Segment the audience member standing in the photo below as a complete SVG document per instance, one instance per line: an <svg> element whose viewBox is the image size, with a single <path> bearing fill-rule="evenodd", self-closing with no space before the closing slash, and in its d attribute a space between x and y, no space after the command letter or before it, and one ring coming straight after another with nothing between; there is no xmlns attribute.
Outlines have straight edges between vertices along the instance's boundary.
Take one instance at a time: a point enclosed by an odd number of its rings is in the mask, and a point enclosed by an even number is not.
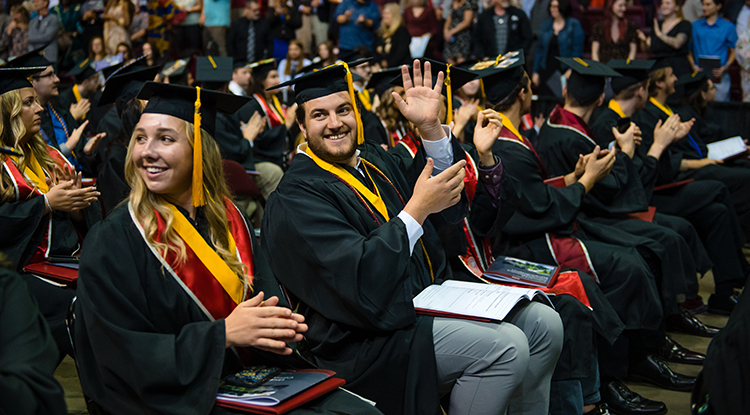
<svg viewBox="0 0 750 415"><path fill-rule="evenodd" d="M171 45L173 50L180 51L191 49L197 49L201 43L201 35L199 22L203 4L203 0L175 0L174 2L177 7L187 14L184 20L174 26L175 42Z"/></svg>
<svg viewBox="0 0 750 415"><path fill-rule="evenodd" d="M481 13L475 28L474 51L477 58L481 60L493 59L510 50L524 49L524 52L528 52L533 36L530 22L523 10L511 6L509 0L494 0L491 7Z"/></svg>
<svg viewBox="0 0 750 415"><path fill-rule="evenodd" d="M149 21L147 6L141 5L133 18L130 26L128 29L132 47L135 50L140 49L147 40L147 33ZM199 42L191 47L196 47L201 43Z"/></svg>
<svg viewBox="0 0 750 415"><path fill-rule="evenodd" d="M574 18L570 17L571 7L569 0L551 0L549 7L549 12L552 17L543 24L541 34L538 41L533 66L532 82L535 87L541 87L540 94L551 95L555 91L549 91L546 82L557 70L559 74L569 69L554 57L581 57L583 52L584 33L579 21Z"/></svg>
<svg viewBox="0 0 750 415"><path fill-rule="evenodd" d="M450 10L450 14L446 18L443 30L443 34L445 42L444 53L444 59L451 64L459 64L465 61L471 53L471 28L474 14L469 0L453 0Z"/></svg>
<svg viewBox="0 0 750 415"><path fill-rule="evenodd" d="M683 5L682 8L683 15L685 19L692 23L702 18L702 0L686 0Z"/></svg>
<svg viewBox="0 0 750 415"><path fill-rule="evenodd" d="M129 0L110 0L107 4L105 11L102 17L104 20L104 38L107 54L112 55L116 54L117 46L121 43L126 43L130 46L130 37L127 30L132 21L132 17L135 11L133 3Z"/></svg>
<svg viewBox="0 0 750 415"><path fill-rule="evenodd" d="M7 49L7 56L4 58L19 56L28 52L29 48L28 43L29 25L30 19L28 10L22 5L16 5L11 7L11 14L13 19L7 26L3 32L2 39L3 50Z"/></svg>
<svg viewBox="0 0 750 415"><path fill-rule="evenodd" d="M358 46L364 46L372 51L375 38L375 31L379 28L381 16L377 5L371 0L343 0L337 7L335 15L340 26L339 31L339 55L344 56L349 53Z"/></svg>
<svg viewBox="0 0 750 415"><path fill-rule="evenodd" d="M635 59L637 50L637 26L625 17L626 5L626 0L607 0L605 7L605 19L595 24L593 28L591 49L592 59L606 64L610 59Z"/></svg>
<svg viewBox="0 0 750 415"><path fill-rule="evenodd" d="M408 30L402 23L402 15L400 6L396 3L386 3L382 9L382 17L381 26L378 30L378 37L375 44L375 50L376 56L382 68L389 68L409 63L411 56L409 46L411 41L411 37Z"/></svg>
<svg viewBox="0 0 750 415"><path fill-rule="evenodd" d="M403 15L404 24L412 37L410 44L411 58L420 58L424 56L434 57L434 47L429 47L437 42L431 38L440 34L441 25L436 14L436 10L428 0L409 0L409 7L405 8Z"/></svg>
<svg viewBox="0 0 750 415"><path fill-rule="evenodd" d="M297 31L297 39L301 41L304 49L309 51L313 50L316 45L328 39L328 28L329 30L328 18L330 14L330 2L323 0L294 0L293 4L295 9L299 11L301 15L301 26ZM283 0L276 0L277 3Z"/></svg>
<svg viewBox="0 0 750 415"><path fill-rule="evenodd" d="M43 52L46 59L56 65L57 61L58 49L57 42L52 41L56 38L59 25L58 17L49 13L49 0L33 0L34 7L37 12L37 16L29 23L28 40L28 47L30 51L47 45Z"/></svg>
<svg viewBox="0 0 750 415"><path fill-rule="evenodd" d="M288 47L291 40L295 39L295 29L301 28L302 22L300 12L294 8L290 8L287 4L279 0L274 2L274 7L269 9L266 18L269 22L271 33L273 40L273 58L279 61L286 57ZM311 51L314 49L305 49Z"/></svg>
<svg viewBox="0 0 750 415"><path fill-rule="evenodd" d="M215 44L221 56L227 56L228 51L227 46L227 31L230 26L231 0L211 0L210 7L203 7L201 13L200 22L204 27L203 35L204 51L209 53L209 44Z"/></svg>
<svg viewBox="0 0 750 415"><path fill-rule="evenodd" d="M248 0L243 11L244 16L234 22L227 33L227 52L236 60L244 60L248 62L256 62L273 56L273 43L269 26L267 21L260 18L260 5L258 0Z"/></svg>
<svg viewBox="0 0 750 415"><path fill-rule="evenodd" d="M80 4L73 4L73 0L61 0L60 3L54 6L50 9L50 13L56 15L60 24L57 41L60 54L64 56L70 51L76 50L80 51L83 47L78 37L78 25L82 17ZM73 61L79 60L82 56L71 57L65 59L71 66ZM61 62L62 66L66 66L66 62ZM80 55L82 52L76 52Z"/></svg>
<svg viewBox="0 0 750 415"><path fill-rule="evenodd" d="M669 58L669 64L677 77L692 71L688 57L692 28L692 24L683 18L682 9L677 0L662 0L660 10L664 20L659 22L654 18L653 36L648 37L638 30L638 35L642 42L642 48L650 51L653 56L659 58Z"/></svg>
<svg viewBox="0 0 750 415"><path fill-rule="evenodd" d="M689 58L694 71L701 71L699 58L719 58L721 66L713 70L713 74L707 74L714 82L717 88L716 95L716 101L723 102L729 101L729 95L731 84L728 69L735 60L735 47L737 40L737 33L734 25L719 15L724 4L724 0L703 0L703 10L704 18L693 23L692 31L693 39Z"/></svg>
<svg viewBox="0 0 750 415"><path fill-rule="evenodd" d="M736 23L736 28L738 39L736 43L736 55L741 68L741 82L744 102L750 102L750 0L746 0L738 16Z"/></svg>

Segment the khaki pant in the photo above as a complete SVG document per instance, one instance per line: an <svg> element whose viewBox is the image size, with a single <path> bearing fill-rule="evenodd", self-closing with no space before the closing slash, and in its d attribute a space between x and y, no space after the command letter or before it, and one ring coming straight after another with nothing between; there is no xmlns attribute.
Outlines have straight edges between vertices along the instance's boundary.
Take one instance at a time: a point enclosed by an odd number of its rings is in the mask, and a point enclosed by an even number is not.
<svg viewBox="0 0 750 415"><path fill-rule="evenodd" d="M317 56L317 45L328 39L328 23L321 22L316 13L311 15L302 15L302 26L296 31L297 39L303 44L304 52L308 52L310 56ZM313 41L313 36L315 37L314 42Z"/></svg>
<svg viewBox="0 0 750 415"><path fill-rule="evenodd" d="M218 46L218 51L220 56L227 56L226 39L227 27L221 26L205 26L203 32L203 42L204 50L208 50L208 43L212 41Z"/></svg>

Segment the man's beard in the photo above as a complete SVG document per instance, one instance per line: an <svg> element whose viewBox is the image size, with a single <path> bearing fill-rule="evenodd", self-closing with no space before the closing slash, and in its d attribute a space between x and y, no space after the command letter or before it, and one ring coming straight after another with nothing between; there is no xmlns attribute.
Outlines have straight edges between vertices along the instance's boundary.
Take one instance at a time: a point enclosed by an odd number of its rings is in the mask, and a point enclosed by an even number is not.
<svg viewBox="0 0 750 415"><path fill-rule="evenodd" d="M326 139L321 136L320 138L313 140L308 140L308 146L314 154L325 161L332 163L345 163L349 161L355 153L357 148L356 141L351 139L350 140L351 145L347 148L337 149L337 152L330 152L324 144ZM353 135L354 131L351 131L350 134Z"/></svg>

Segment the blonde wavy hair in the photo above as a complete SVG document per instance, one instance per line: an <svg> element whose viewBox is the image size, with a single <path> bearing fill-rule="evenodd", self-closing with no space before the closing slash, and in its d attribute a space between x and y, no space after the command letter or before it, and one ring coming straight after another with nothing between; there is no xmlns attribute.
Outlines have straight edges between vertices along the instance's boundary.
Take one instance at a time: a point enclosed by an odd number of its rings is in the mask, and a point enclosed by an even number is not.
<svg viewBox="0 0 750 415"><path fill-rule="evenodd" d="M150 191L139 174L133 160L133 153L137 135L134 131L129 144L125 166L125 177L131 189L129 201L143 229L147 239L164 257L171 252L175 254L180 267L186 261L186 249L183 241L172 227L174 216L166 201L161 196ZM237 276L243 281L243 285L248 289L248 269L238 258L229 251L229 226L223 198L231 198L231 194L225 180L219 147L207 130L201 129L202 141L203 171L204 177L203 188L206 204L203 208L208 221L211 241L217 252ZM166 224L165 233L158 238L165 242L154 241L158 231L157 227L156 212L162 217ZM194 142L194 124L184 121L184 128L191 147Z"/></svg>
<svg viewBox="0 0 750 415"><path fill-rule="evenodd" d="M24 155L18 167L22 172L28 165L29 154L33 154L50 178L54 180L54 175L57 164L47 151L47 146L40 133L35 134L29 141L21 142L27 133L21 118L21 113L23 109L23 101L19 90L13 90L0 95L0 142L3 146L15 148ZM0 201L5 202L15 201L15 190L11 178L3 168L2 179L0 183ZM0 162L5 162L7 155L0 155ZM34 184L26 182L31 186Z"/></svg>
<svg viewBox="0 0 750 415"><path fill-rule="evenodd" d="M402 24L402 10L400 6L396 3L388 3L383 6L383 10L388 10L392 16L390 25L386 25L382 24L377 33L381 38L387 38L391 37Z"/></svg>

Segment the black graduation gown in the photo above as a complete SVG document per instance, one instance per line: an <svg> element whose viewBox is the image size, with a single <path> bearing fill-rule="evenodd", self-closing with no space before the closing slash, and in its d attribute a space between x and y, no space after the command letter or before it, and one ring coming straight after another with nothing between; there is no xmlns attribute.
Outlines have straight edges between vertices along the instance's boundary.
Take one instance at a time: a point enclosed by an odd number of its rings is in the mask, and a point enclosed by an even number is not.
<svg viewBox="0 0 750 415"><path fill-rule="evenodd" d="M283 167L284 156L284 152L288 147L287 141L293 141L292 136L284 124L273 127L266 126L264 130L255 138L253 149L255 162L268 161ZM259 112L263 115L265 114L260 103L254 99L242 107L236 114L240 121L247 123L254 113ZM297 130L296 127L291 130Z"/></svg>
<svg viewBox="0 0 750 415"><path fill-rule="evenodd" d="M3 333L0 337L0 367L2 371L0 378L0 414L67 414L63 389L54 377L58 356L58 351L48 327L37 306L37 302L19 275L7 270L0 269L0 329Z"/></svg>
<svg viewBox="0 0 750 415"><path fill-rule="evenodd" d="M643 142L637 148L634 158L635 164L642 164L644 168L640 169L642 182L648 193L652 194L649 202L661 212L685 218L690 221L700 236L714 266L713 275L717 283L728 282L733 280L744 279L745 269L750 268L741 251L745 237L740 233L739 220L730 199L728 189L718 181L704 181L688 183L678 187L652 193L657 174L652 171L672 169L671 163L663 163L645 154L653 143L653 127L648 125L639 126L643 132ZM599 143L615 140L611 130L621 117L612 109L605 109L590 128ZM674 177L669 171L663 176ZM652 168L645 168L646 165L655 166Z"/></svg>
<svg viewBox="0 0 750 415"><path fill-rule="evenodd" d="M578 238L584 242L591 261L600 281L600 288L627 330L652 330L659 327L662 316L661 304L655 277L639 253L650 242L603 224L594 224L578 215L585 195L585 187L577 183L560 189L544 183L544 177L533 151L518 141L500 138L493 144L493 153L502 160L504 174L512 175L518 182L518 188L523 189L517 209L502 230L502 234L496 235L493 245L494 252L542 263L556 263L548 245L545 233L549 232ZM611 342L614 338L609 331L605 337Z"/></svg>
<svg viewBox="0 0 750 415"><path fill-rule="evenodd" d="M750 239L750 164L745 160L729 161L722 165L710 165L697 169L680 171L680 166L682 159L700 159L707 156L707 148L695 125L691 130L689 135L670 145L669 150L671 161L672 173L675 181L693 178L697 181L709 180L722 182L728 189L746 240ZM643 127L653 130L659 120L665 121L669 116L649 101L644 108L636 112L634 120ZM674 110L684 119L688 120L695 117L697 121L700 117L691 107L681 107ZM700 155L690 142L690 136L700 150Z"/></svg>
<svg viewBox="0 0 750 415"><path fill-rule="evenodd" d="M97 187L101 194L100 199L105 215L111 213L117 205L127 198L130 191L130 188L124 175L124 166L127 155L127 147L113 139L102 152L105 156L103 163L101 164L99 173L97 177Z"/></svg>
<svg viewBox="0 0 750 415"><path fill-rule="evenodd" d="M377 174L371 174L392 219L386 222L374 208L368 209L349 186L319 167L306 155L298 154L276 190L268 200L262 226L263 248L274 274L299 302L300 312L305 315L310 328L306 337L319 366L335 371L344 377L352 391L376 402L385 414L439 414L436 367L432 337L432 317L416 315L411 298L431 283L430 268L435 278L442 278L447 270L439 236L429 220L424 223L422 241L429 258L424 255L422 243L416 243L412 255L404 223L394 218L405 206L390 183ZM419 172L407 165L404 158L389 155L378 145L366 140L360 156L376 166L388 177L405 201L409 200ZM459 204L439 214L449 223L458 223L465 214L465 195ZM353 169L348 169L356 178L362 176ZM454 158L463 158L463 153L454 153Z"/></svg>
<svg viewBox="0 0 750 415"><path fill-rule="evenodd" d="M231 114L217 113L216 119L215 136L214 138L220 149L222 158L235 161L241 164L246 170L255 170L255 164L253 148L248 140L243 137L240 125L239 115Z"/></svg>
<svg viewBox="0 0 750 415"><path fill-rule="evenodd" d="M584 200L583 210L586 216L597 222L607 224L632 234L651 239L654 243L647 245L652 254L645 253L647 262L659 280L663 307L667 315L679 313L676 299L676 294L692 294L698 291L696 272L706 272L711 265L694 228L685 219L657 213L653 223L640 220L625 220L622 214L646 210L648 202L635 165L628 155L619 153L609 175L596 184ZM574 170L579 154L589 154L597 144L592 138L573 127L552 123L552 114L540 131L537 150L550 176L564 175ZM565 111L558 107L555 111Z"/></svg>
<svg viewBox="0 0 750 415"><path fill-rule="evenodd" d="M92 230L85 244L80 266L76 307L75 338L78 369L84 393L112 414L222 414L231 412L213 405L221 378L242 369L242 365L232 350L225 348L225 319L211 321L185 291L162 267L161 263L146 244L131 218L127 205L122 205ZM254 254L255 290L277 295L278 290L256 242L252 237ZM276 356L255 350L261 364L294 367L304 361L296 354L289 357ZM346 397L337 397L334 401L341 399L347 404L336 403L335 409L345 413L378 413L366 405L360 405ZM291 412L295 414L321 413L330 414L340 413L322 408L309 408ZM330 397L308 405L316 407L329 401Z"/></svg>

